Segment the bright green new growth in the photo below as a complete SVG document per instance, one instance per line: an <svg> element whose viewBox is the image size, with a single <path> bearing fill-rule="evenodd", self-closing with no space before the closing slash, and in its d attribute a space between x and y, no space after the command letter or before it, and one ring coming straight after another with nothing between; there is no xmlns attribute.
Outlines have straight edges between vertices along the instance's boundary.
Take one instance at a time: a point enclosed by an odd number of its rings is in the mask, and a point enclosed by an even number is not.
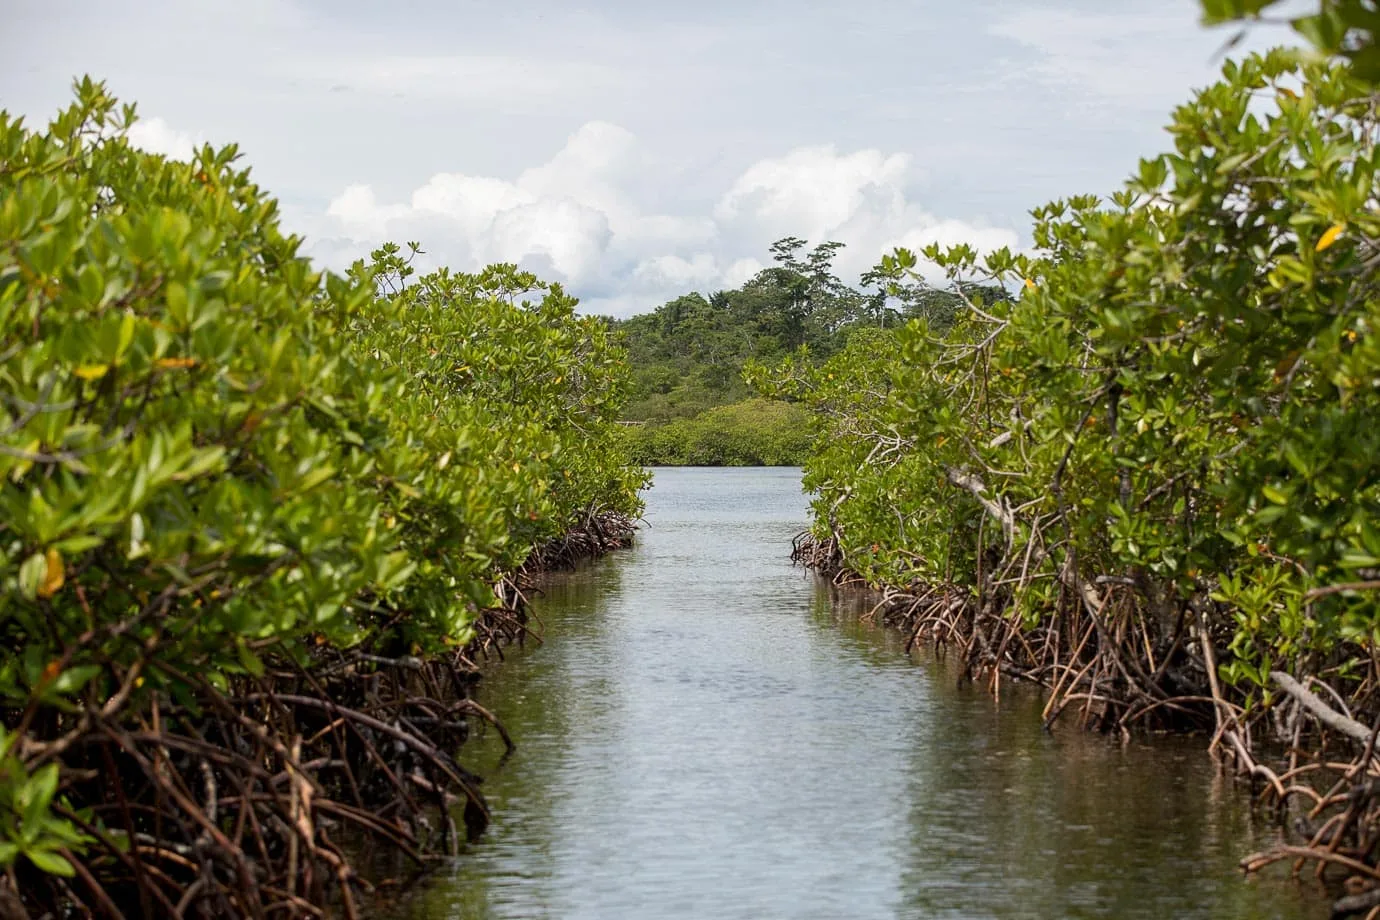
<svg viewBox="0 0 1380 920"><path fill-rule="evenodd" d="M134 109L119 109L101 85L84 80L75 105L40 132L0 112L0 681L4 721L17 728L0 742L0 869L24 860L46 873L71 874L58 849L80 850L75 828L48 809L59 799L57 757L94 722L142 719L155 696L190 706L201 681L223 689L279 660L307 664L312 649L360 647L423 655L466 643L476 614L497 604L493 586L540 544L559 537L591 510L637 514L643 477L612 432L627 381L623 358L601 321L575 318L572 298L507 265L472 275L438 272L415 281L391 245L345 278L317 273L277 225L277 205L236 166L236 148L202 149L189 164L134 150L124 137Z"/></svg>

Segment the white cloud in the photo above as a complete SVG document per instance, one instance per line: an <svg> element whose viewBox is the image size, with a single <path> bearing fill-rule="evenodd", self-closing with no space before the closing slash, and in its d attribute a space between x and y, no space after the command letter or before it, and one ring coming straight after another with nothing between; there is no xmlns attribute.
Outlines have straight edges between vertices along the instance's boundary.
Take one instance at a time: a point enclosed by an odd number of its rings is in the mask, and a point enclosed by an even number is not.
<svg viewBox="0 0 1380 920"><path fill-rule="evenodd" d="M336 266L365 254L385 239L421 241L428 264L469 270L497 260L523 264L567 284L592 310L619 314L648 309L683 293L737 287L763 268L758 257L777 239L792 234L816 243L834 239L848 244L835 268L850 281L893 247L966 242L985 249L1019 245L1015 231L934 216L912 198L922 177L907 156L870 149L842 153L831 147L803 147L747 166L706 215L645 213L629 189L644 178L657 178L658 164L646 155L631 132L605 122L588 122L547 162L525 169L513 179L455 173L437 173L402 201L386 202L368 185L350 185L337 195L309 231L314 255Z"/></svg>
<svg viewBox="0 0 1380 920"><path fill-rule="evenodd" d="M632 278L639 287L654 289L676 288L687 291L720 285L724 275L713 255L706 252L699 252L687 259L677 255L661 255L643 261L633 270Z"/></svg>
<svg viewBox="0 0 1380 920"><path fill-rule="evenodd" d="M205 143L204 138L173 128L161 116L145 119L141 119L130 127L127 135L129 142L134 146L152 153L162 154L170 158L180 160L192 160L197 149Z"/></svg>
<svg viewBox="0 0 1380 920"><path fill-rule="evenodd" d="M762 263L753 258L749 257L739 259L730 264L722 277L726 288L735 288L741 286L765 268Z"/></svg>
<svg viewBox="0 0 1380 920"><path fill-rule="evenodd" d="M1015 231L934 216L913 199L924 176L913 167L910 157L871 149L842 155L829 146L797 149L781 157L759 161L743 173L716 205L715 214L720 223L746 251L763 250L770 242L788 235L802 236L814 244L834 239L848 245L837 262L843 276L860 274L897 245L917 249L934 242L948 245L968 242L983 251L1020 244Z"/></svg>
<svg viewBox="0 0 1380 920"><path fill-rule="evenodd" d="M714 214L722 223L746 219L779 232L818 239L838 232L861 214L876 217L905 210L905 185L910 178L910 158L903 154L885 155L874 149L843 155L837 154L832 146L797 149L782 157L762 160L747 169L718 203Z"/></svg>
<svg viewBox="0 0 1380 920"><path fill-rule="evenodd" d="M608 215L597 209L570 198L548 198L495 213L487 237L470 241L480 262L522 262L532 257L546 257L554 269L573 284L593 278L598 272L612 236Z"/></svg>
<svg viewBox="0 0 1380 920"><path fill-rule="evenodd" d="M1028 209L1059 196L1114 190L1138 158L1168 146L1160 130L1174 104L1211 77L1225 33L1201 29L1199 0L972 0L966 3L871 0L824 4L722 3L683 6L613 0L588 5L536 0L513 4L417 2L403 15L381 16L369 4L255 0L230 5L202 0L7 0L6 24L16 36L0 57L0 101L40 126L70 100L70 79L85 72L108 81L112 93L160 115L134 132L143 145L185 157L193 142L173 124L240 144L258 182L281 199L286 220L336 261L385 237L418 239L458 267L495 252L527 251L578 274L584 296L652 301L656 293L628 288L657 278L703 276L706 254L727 285L779 234L830 235L851 242L846 258L869 262L880 242L945 233L942 219L984 216L999 227L1025 227ZM1256 26L1247 45L1288 37L1288 30ZM507 212L501 244L485 235ZM580 246L554 239L582 233ZM372 197L345 189L364 182Z"/></svg>

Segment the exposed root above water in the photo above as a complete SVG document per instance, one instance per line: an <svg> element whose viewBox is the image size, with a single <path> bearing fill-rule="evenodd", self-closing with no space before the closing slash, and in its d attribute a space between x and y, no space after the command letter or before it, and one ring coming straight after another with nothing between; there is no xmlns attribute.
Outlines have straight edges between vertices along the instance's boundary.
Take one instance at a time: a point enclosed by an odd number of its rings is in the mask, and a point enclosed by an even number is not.
<svg viewBox="0 0 1380 920"><path fill-rule="evenodd" d="M836 586L862 588L876 593L879 599L870 615L909 634L908 648L926 641L961 652L965 678L988 680L994 693L999 693L1001 675L1033 681L1051 689L1044 715L1047 728L1063 715L1076 714L1081 725L1102 730L1125 731L1137 726L1154 729L1207 729L1216 725L1215 710L1239 711L1213 692L1202 654L1213 642L1201 643L1203 633L1189 608L1182 609L1168 634L1151 636L1129 587L1118 583L1065 589L1057 609L1033 623L1012 609L1004 572L991 573L984 592L953 584L874 585L849 568L835 538L822 540L807 532L794 540L792 559L819 572Z"/></svg>
<svg viewBox="0 0 1380 920"><path fill-rule="evenodd" d="M636 521L621 512L594 509L589 512L579 526L560 538L538 547L532 552L523 568L524 575L567 569L586 559L595 558L630 545L637 526Z"/></svg>
<svg viewBox="0 0 1380 920"><path fill-rule="evenodd" d="M1226 620L1199 600L1179 604L1163 622L1148 618L1143 595L1128 578L1090 585L1069 577L1057 606L1034 622L1013 612L1002 584L1009 572L990 573L981 590L957 585L875 585L850 568L836 538L821 539L807 531L795 538L791 558L841 587L870 591L877 599L867 616L908 634L907 649L924 642L961 653L964 679L985 680L997 695L1003 675L1035 682L1049 690L1043 716L1046 729L1062 716L1076 715L1080 726L1127 735L1133 728L1210 731L1209 752L1250 781L1259 805L1281 820L1281 843L1241 861L1249 873L1279 862L1290 862L1295 873L1307 868L1348 891L1334 906L1334 915L1380 918L1380 757L1376 747L1380 723L1375 694L1380 685L1373 656L1363 679L1302 682L1279 670L1269 674L1277 698L1249 710L1218 681L1218 649L1227 647L1231 635L1208 625ZM1373 713L1366 722L1355 717L1362 711Z"/></svg>
<svg viewBox="0 0 1380 920"><path fill-rule="evenodd" d="M526 577L628 544L634 525L621 515L591 514L577 531L533 554L517 579L503 579L496 591L500 604L480 614L471 643L444 656L423 659L395 649L364 646L343 650L322 646L306 660L295 660L272 644L253 649L263 673L217 687L196 674L177 673L160 660L159 647L149 647L136 666L119 674L124 692L60 716L49 710L13 714L23 727L16 755L30 775L53 763L60 767L59 812L91 839L83 852L65 851L73 876L43 873L21 863L0 893L0 918L75 915L117 917L360 916L360 896L394 880L366 877L353 857L374 848L394 852L417 873L455 853L462 839L478 837L490 819L478 777L461 766L455 755L478 723L492 726L511 750L514 744L494 716L471 698L479 660L529 636L527 605L521 585ZM194 694L161 695L145 713L125 708L129 687L158 682L195 688Z"/></svg>

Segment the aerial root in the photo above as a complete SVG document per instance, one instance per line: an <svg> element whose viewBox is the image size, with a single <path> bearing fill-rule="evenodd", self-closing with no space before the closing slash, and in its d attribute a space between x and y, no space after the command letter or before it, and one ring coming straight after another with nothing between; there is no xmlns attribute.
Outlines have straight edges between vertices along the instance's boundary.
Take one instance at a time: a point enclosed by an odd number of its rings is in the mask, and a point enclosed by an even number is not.
<svg viewBox="0 0 1380 920"><path fill-rule="evenodd" d="M484 831L490 815L477 778L454 755L477 726L492 727L510 752L515 744L496 717L471 698L480 661L532 636L527 601L531 577L628 544L634 523L621 514L592 513L566 537L537 549L518 574L498 582L494 607L481 611L467 647L427 659L369 646L341 650L322 645L305 662L272 644L255 649L264 672L215 686L205 676L178 672L161 661L157 643L145 649L132 669L110 664L121 693L76 713L42 713L47 722L19 735L18 754L30 772L54 762L61 768L58 811L91 840L82 852L63 852L75 873L69 878L40 872L24 861L0 880L0 919L57 916L74 909L86 916L123 917L359 917L361 895L427 871ZM128 706L130 687L146 682L192 688L191 693L159 694L141 711Z"/></svg>
<svg viewBox="0 0 1380 920"><path fill-rule="evenodd" d="M1048 727L1073 707L1083 726L1118 731L1138 726L1153 729L1202 729L1214 726L1217 703L1208 692L1207 668L1187 642L1196 631L1186 624L1177 634L1151 640L1126 587L1107 585L1095 602L1067 590L1055 610L1031 623L1013 607L1010 594L995 577L980 601L974 590L959 585L914 583L903 586L874 584L845 566L837 540L805 533L794 538L792 560L817 571L838 588L861 588L875 593L878 599L867 616L908 635L908 649L924 644L961 649L964 679L986 679L997 693L1003 676L1035 682L1051 689L1044 716Z"/></svg>
<svg viewBox="0 0 1380 920"><path fill-rule="evenodd" d="M91 914L109 916L317 916L331 902L347 917L358 916L357 894L372 888L342 849L370 839L404 856L418 872L459 847L458 830L448 816L450 804L461 803L466 836L479 835L489 818L478 780L452 756L470 732L470 717L493 718L462 694L473 682L460 658L382 666L383 657L352 649L300 665L265 648L266 673L220 689L197 675L178 673L151 656L145 674L196 688L186 699L160 699L149 713L104 712L92 706L76 717L83 730L59 743L26 741L20 753L30 771L54 761L61 766L61 813L93 840L83 853L66 853L76 873L70 880L21 867L13 880L30 914L57 913L61 905L83 905Z"/></svg>
<svg viewBox="0 0 1380 920"><path fill-rule="evenodd" d="M862 588L877 595L867 616L904 632L909 650L922 642L962 651L963 680L987 679L996 694L1003 676L1031 681L1046 688L1045 727L1074 712L1082 726L1128 736L1130 729L1211 731L1210 751L1258 789L1257 804L1283 822L1293 815L1290 839L1241 861L1247 873L1288 861L1296 874L1311 865L1316 876L1343 880L1349 893L1334 904L1334 916L1380 915L1380 759L1375 754L1380 718L1369 726L1354 718L1347 707L1374 712L1376 679L1361 681L1347 699L1323 681L1302 682L1281 671L1269 675L1282 697L1270 707L1249 712L1218 683L1216 651L1230 643L1229 617L1209 614L1208 602L1184 602L1166 622L1151 622L1132 579L1101 579L1092 584L1062 577L1057 603L1036 617L1022 615L1003 584L1014 572L998 567L979 589L951 584L876 585L847 567L838 540L805 533L794 539L792 560L815 570L834 586ZM1266 763L1256 758L1252 730L1269 727L1274 719L1274 735L1289 746L1285 763ZM1349 758L1328 754L1338 746L1350 751ZM1333 699L1326 702L1308 683Z"/></svg>

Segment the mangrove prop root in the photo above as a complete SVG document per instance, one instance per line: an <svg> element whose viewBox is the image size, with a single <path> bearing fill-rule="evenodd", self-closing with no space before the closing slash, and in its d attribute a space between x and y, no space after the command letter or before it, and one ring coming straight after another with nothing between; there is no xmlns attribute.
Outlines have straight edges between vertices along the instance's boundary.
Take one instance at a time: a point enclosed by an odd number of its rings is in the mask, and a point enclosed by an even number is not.
<svg viewBox="0 0 1380 920"><path fill-rule="evenodd" d="M1210 692L1207 666L1192 643L1179 636L1150 637L1134 615L1129 586L1071 583L1062 593L1058 610L1032 624L1012 608L1010 586L1021 574L994 566L981 592L957 585L911 583L904 586L871 584L847 565L837 539L805 533L795 537L791 559L820 573L839 588L863 588L879 595L870 617L905 632L912 647L927 640L939 647L951 646L963 651L962 670L967 679L989 674L995 692L1002 675L1040 683L1052 690L1045 712L1046 726L1070 711L1089 727L1119 731L1133 727L1210 729L1218 724L1218 711L1236 712L1235 705Z"/></svg>
<svg viewBox="0 0 1380 920"><path fill-rule="evenodd" d="M30 772L48 763L60 764L60 812L91 839L81 851L65 853L75 872L72 879L41 873L23 860L0 883L0 918L80 915L98 917L357 917L362 897L374 887L349 855L391 849L420 872L459 850L452 805L458 808L467 838L479 836L490 819L479 781L455 757L476 724L492 725L510 751L515 745L495 716L468 697L477 679L476 661L530 635L523 583L527 577L623 546L630 540L634 523L621 515L594 513L556 544L538 548L517 576L501 581L496 590L500 604L479 617L471 644L444 657L424 659L374 648L320 649L307 663L261 648L264 674L220 687L160 664L155 646L120 686L132 686L137 676L193 689L191 693L155 696L151 709L128 706L129 693L35 725L18 740L18 753ZM6 712L9 725L19 724L25 713Z"/></svg>
<svg viewBox="0 0 1380 920"><path fill-rule="evenodd" d="M935 584L875 585L851 568L838 539L805 532L793 541L792 560L817 572L837 587L865 589L879 597L866 616L905 632L910 648L922 642L962 651L965 680L988 674L995 693L1003 676L1033 681L1049 690L1044 716L1046 727L1074 712L1083 726L1125 735L1131 728L1210 731L1210 749L1258 789L1257 801L1285 825L1279 845L1241 860L1248 873L1279 862L1345 883L1349 893L1334 904L1334 916L1364 915L1380 908L1380 760L1375 753L1380 724L1376 676L1351 684L1346 701L1334 687L1315 681L1337 705L1284 671L1270 672L1271 683L1281 692L1269 708L1242 709L1246 701L1217 680L1217 650L1228 647L1230 618L1201 599L1148 612L1144 587L1132 578L1081 578L1071 570L1058 573L1059 590L1053 607L1032 618L1016 609L1011 586L1025 583L1036 550L1004 556L998 551L985 561L979 585ZM1252 735L1270 732L1286 748L1284 761L1268 763L1257 757ZM1370 726L1337 707L1377 714ZM1350 759L1336 756L1337 747L1350 751ZM988 510L1000 522L1001 507Z"/></svg>

